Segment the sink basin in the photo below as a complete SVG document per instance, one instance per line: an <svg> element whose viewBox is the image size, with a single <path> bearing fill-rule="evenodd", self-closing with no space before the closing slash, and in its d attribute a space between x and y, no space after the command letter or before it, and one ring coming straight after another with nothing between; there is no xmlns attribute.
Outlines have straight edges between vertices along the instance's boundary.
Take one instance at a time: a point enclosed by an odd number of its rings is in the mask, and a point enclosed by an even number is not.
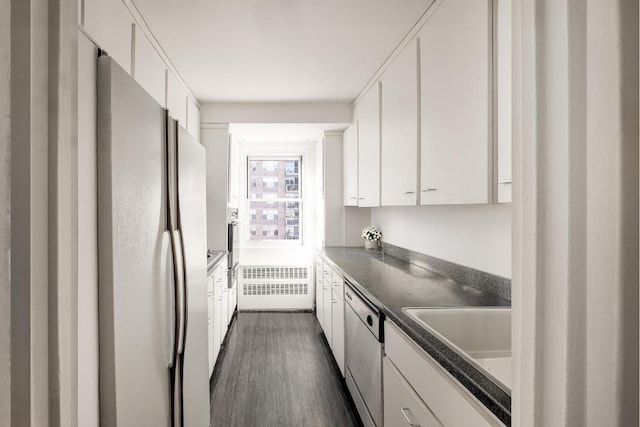
<svg viewBox="0 0 640 427"><path fill-rule="evenodd" d="M486 373L501 386L510 392L511 380L511 309L507 307L466 307L462 308L404 308L403 310L431 333L440 339L453 350Z"/></svg>

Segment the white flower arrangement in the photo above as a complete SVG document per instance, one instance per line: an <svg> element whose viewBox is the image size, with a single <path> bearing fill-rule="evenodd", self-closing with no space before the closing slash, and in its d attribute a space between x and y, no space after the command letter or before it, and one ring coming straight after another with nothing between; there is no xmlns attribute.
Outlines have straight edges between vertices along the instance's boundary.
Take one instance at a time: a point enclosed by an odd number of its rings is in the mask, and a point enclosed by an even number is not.
<svg viewBox="0 0 640 427"><path fill-rule="evenodd" d="M371 226L369 227L365 227L362 231L362 237L366 240L373 241L377 241L381 239L382 235L382 234L381 230L376 227Z"/></svg>

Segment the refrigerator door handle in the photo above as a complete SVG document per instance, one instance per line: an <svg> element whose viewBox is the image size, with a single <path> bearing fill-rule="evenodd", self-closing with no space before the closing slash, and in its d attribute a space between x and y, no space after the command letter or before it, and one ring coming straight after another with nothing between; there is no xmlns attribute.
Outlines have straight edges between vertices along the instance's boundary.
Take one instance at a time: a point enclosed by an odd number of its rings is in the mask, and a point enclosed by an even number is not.
<svg viewBox="0 0 640 427"><path fill-rule="evenodd" d="M184 346L186 313L186 299L184 282L185 280L184 274L185 274L183 253L182 242L179 230L173 230L172 234L173 246L173 254L175 269L175 274L176 304L178 316L177 317L178 326L177 331L178 335L177 340L177 355L182 354Z"/></svg>
<svg viewBox="0 0 640 427"><path fill-rule="evenodd" d="M162 237L161 283L163 287L161 293L162 297L161 299L162 303L161 312L163 315L163 324L166 325L168 349L167 366L172 369L174 363L174 359L176 347L175 336L175 322L176 318L175 307L175 270L173 248L170 231L164 230Z"/></svg>

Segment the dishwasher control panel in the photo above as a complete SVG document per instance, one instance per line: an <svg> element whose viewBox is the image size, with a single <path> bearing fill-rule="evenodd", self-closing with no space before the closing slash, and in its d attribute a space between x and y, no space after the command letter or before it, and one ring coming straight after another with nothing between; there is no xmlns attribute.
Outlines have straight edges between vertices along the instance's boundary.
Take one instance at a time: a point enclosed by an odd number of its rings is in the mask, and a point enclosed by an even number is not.
<svg viewBox="0 0 640 427"><path fill-rule="evenodd" d="M384 314L381 312L346 280L345 281L345 299L350 307L363 323L380 343L384 342L383 329Z"/></svg>

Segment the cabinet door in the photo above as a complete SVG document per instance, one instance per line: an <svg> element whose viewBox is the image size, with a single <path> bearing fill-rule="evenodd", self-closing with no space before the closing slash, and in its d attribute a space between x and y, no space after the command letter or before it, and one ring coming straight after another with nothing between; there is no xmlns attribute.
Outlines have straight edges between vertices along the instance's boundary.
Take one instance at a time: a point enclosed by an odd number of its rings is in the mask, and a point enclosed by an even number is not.
<svg viewBox="0 0 640 427"><path fill-rule="evenodd" d="M227 324L230 324L232 318L237 304L236 305L237 297L237 286L235 286L231 288L230 287L229 292L228 310L227 317Z"/></svg>
<svg viewBox="0 0 640 427"><path fill-rule="evenodd" d="M323 265L322 261L316 261L316 281L315 285L316 289L316 315L320 325L324 328L323 316L324 312L323 295Z"/></svg>
<svg viewBox="0 0 640 427"><path fill-rule="evenodd" d="M441 3L420 32L421 118L421 204L473 204L488 203L490 199L492 130L490 37L490 0L448 0Z"/></svg>
<svg viewBox="0 0 640 427"><path fill-rule="evenodd" d="M128 10L121 0L85 0L84 13L84 27L87 32L95 41L99 47L107 52L123 69L129 73L131 72L132 49L132 26L134 22Z"/></svg>
<svg viewBox="0 0 640 427"><path fill-rule="evenodd" d="M324 322L323 327L325 336L330 347L332 347L332 292L330 283L325 279L323 286L323 318Z"/></svg>
<svg viewBox="0 0 640 427"><path fill-rule="evenodd" d="M441 427L442 425L436 418L427 406L420 399L416 394L411 387L392 364L386 356L383 360L383 375L384 393L383 397L384 411L384 425L391 426L403 426L405 425L425 427Z"/></svg>
<svg viewBox="0 0 640 427"><path fill-rule="evenodd" d="M350 126L345 130L343 138L343 199L344 206L358 206L358 156L357 123Z"/></svg>
<svg viewBox="0 0 640 427"><path fill-rule="evenodd" d="M381 85L378 83L371 87L358 104L356 108L356 114L358 122L358 206L365 207L375 207L380 205L380 91Z"/></svg>
<svg viewBox="0 0 640 427"><path fill-rule="evenodd" d="M238 208L239 202L239 181L240 175L239 171L243 169L239 166L239 145L231 133L229 136L229 165L228 169L229 177L228 203L230 207Z"/></svg>
<svg viewBox="0 0 640 427"><path fill-rule="evenodd" d="M511 203L512 175L511 148L512 112L511 93L511 41L512 37L511 26L511 1L498 1L497 12L498 16L497 29L497 84L498 104L497 108L498 124L497 130L498 134L498 177L497 190L499 203Z"/></svg>
<svg viewBox="0 0 640 427"><path fill-rule="evenodd" d="M418 136L419 116L418 105L419 101L418 72L418 41L414 39L406 46L385 71L381 79L383 87L381 102L381 206L408 206L417 204L418 170Z"/></svg>
<svg viewBox="0 0 640 427"><path fill-rule="evenodd" d="M229 295L227 281L227 270L228 269L224 268L222 274L222 285L221 283L222 290L221 313L221 340L223 341L226 335L228 328L228 304Z"/></svg>
<svg viewBox="0 0 640 427"><path fill-rule="evenodd" d="M334 357L339 367L340 371L344 378L345 351L344 310L344 300L340 293L340 288L334 288L332 292L332 349Z"/></svg>
<svg viewBox="0 0 640 427"><path fill-rule="evenodd" d="M167 107L169 110L169 114L184 127L186 127L187 105L187 100L188 96L186 91L179 80L171 71L167 71Z"/></svg>
<svg viewBox="0 0 640 427"><path fill-rule="evenodd" d="M223 323L222 316L222 270L218 267L215 271L213 276L214 284L213 331L213 361L214 365L217 358L222 340L221 331L222 333L221 323Z"/></svg>
<svg viewBox="0 0 640 427"><path fill-rule="evenodd" d="M136 81L162 106L166 108L166 83L165 78L166 68L162 59L158 53L142 31L137 27L135 27L135 48L133 74Z"/></svg>
<svg viewBox="0 0 640 427"><path fill-rule="evenodd" d="M209 364L209 375L211 376L215 362L214 341L214 307L215 303L214 292L214 280L213 276L208 278L207 284L208 296L207 302L208 316L208 342Z"/></svg>

